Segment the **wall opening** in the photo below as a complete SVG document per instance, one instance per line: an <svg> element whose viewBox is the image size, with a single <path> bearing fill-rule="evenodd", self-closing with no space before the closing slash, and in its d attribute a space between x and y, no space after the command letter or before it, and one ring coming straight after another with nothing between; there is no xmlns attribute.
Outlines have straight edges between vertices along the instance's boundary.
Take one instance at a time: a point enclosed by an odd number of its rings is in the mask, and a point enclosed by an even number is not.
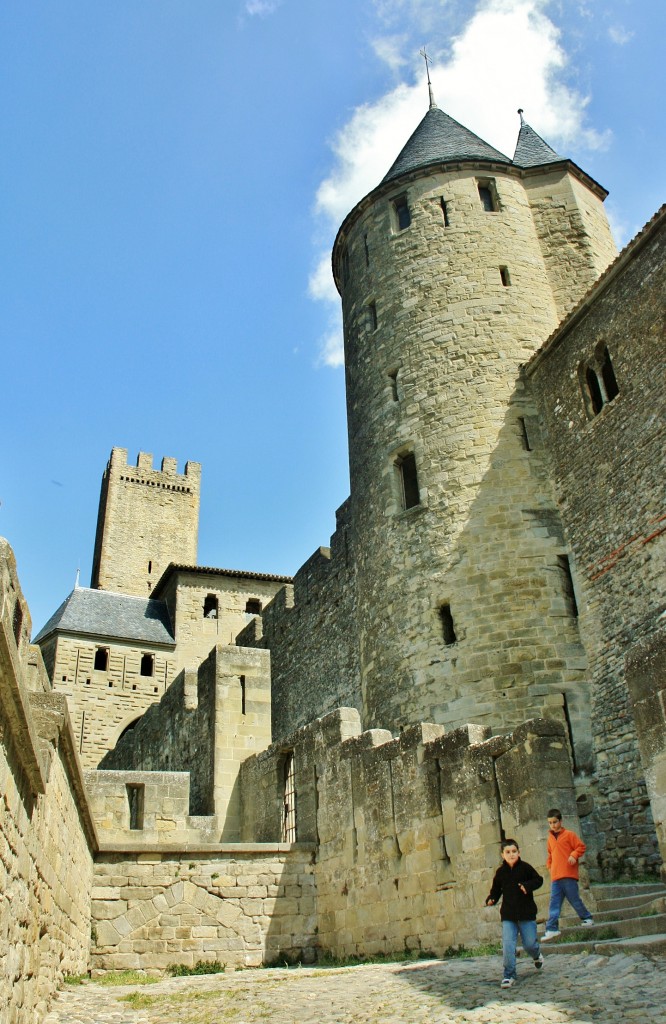
<svg viewBox="0 0 666 1024"><path fill-rule="evenodd" d="M241 701L241 713L244 717L246 714L246 679L244 675L239 676L240 681Z"/></svg>
<svg viewBox="0 0 666 1024"><path fill-rule="evenodd" d="M600 343L597 347L593 359L584 366L579 367L579 377L588 415L591 419L599 414L605 405L613 401L619 393L619 387L609 351L606 345Z"/></svg>
<svg viewBox="0 0 666 1024"><path fill-rule="evenodd" d="M283 794L283 813L282 818L281 841L288 843L296 842L297 832L296 807L295 769L293 751L285 753L283 764L282 790Z"/></svg>
<svg viewBox="0 0 666 1024"><path fill-rule="evenodd" d="M477 182L478 193L482 208L486 212L496 212L500 209L494 180L490 179L484 179Z"/></svg>
<svg viewBox="0 0 666 1024"><path fill-rule="evenodd" d="M95 651L94 660L94 670L99 671L108 671L109 651L105 648L98 647Z"/></svg>
<svg viewBox="0 0 666 1024"><path fill-rule="evenodd" d="M562 589L564 594L568 612L572 617L577 618L579 614L578 604L576 598L573 577L569 557L566 555L561 555L556 558L560 570L562 582Z"/></svg>
<svg viewBox="0 0 666 1024"><path fill-rule="evenodd" d="M395 466L398 474L402 507L405 510L420 505L420 496L417 469L415 456L413 452L408 452L396 459Z"/></svg>
<svg viewBox="0 0 666 1024"><path fill-rule="evenodd" d="M205 598L203 606L203 617L210 619L217 619L219 615L219 600L216 594L208 594Z"/></svg>
<svg viewBox="0 0 666 1024"><path fill-rule="evenodd" d="M451 610L450 604L445 603L440 606L439 612L443 638L446 645L451 645L457 643L457 637Z"/></svg>
<svg viewBox="0 0 666 1024"><path fill-rule="evenodd" d="M372 332L376 331L378 326L377 307L375 301L371 301L367 306L368 314L368 322L369 330Z"/></svg>
<svg viewBox="0 0 666 1024"><path fill-rule="evenodd" d="M442 198L441 201L441 208L444 225L445 227L449 227L450 225L447 202Z"/></svg>
<svg viewBox="0 0 666 1024"><path fill-rule="evenodd" d="M509 287L511 284L510 276L508 268L505 266L500 266L499 270L501 282L504 287Z"/></svg>
<svg viewBox="0 0 666 1024"><path fill-rule="evenodd" d="M262 611L262 604L261 600L255 598L247 599L245 610L246 613L254 615L259 615Z"/></svg>
<svg viewBox="0 0 666 1024"><path fill-rule="evenodd" d="M152 677L154 673L154 657L152 654L144 653L141 658L140 669L140 675L146 677Z"/></svg>
<svg viewBox="0 0 666 1024"><path fill-rule="evenodd" d="M532 447L529 436L526 420L524 417L518 417L518 421L521 433L521 437L522 445L525 451L532 451Z"/></svg>
<svg viewBox="0 0 666 1024"><path fill-rule="evenodd" d="M397 368L388 372L388 375L390 383L392 400L395 402L399 401L398 382L398 377L399 369Z"/></svg>
<svg viewBox="0 0 666 1024"><path fill-rule="evenodd" d="M17 646L19 645L23 621L23 611L18 598L14 606L13 617L13 627L12 625L14 639Z"/></svg>
<svg viewBox="0 0 666 1024"><path fill-rule="evenodd" d="M144 800L145 786L142 784L127 784L126 788L129 808L129 826L130 830L142 830L144 827Z"/></svg>
<svg viewBox="0 0 666 1024"><path fill-rule="evenodd" d="M394 200L392 205L393 213L394 230L402 231L409 227L411 223L411 216L410 209L408 204L407 197L403 195Z"/></svg>

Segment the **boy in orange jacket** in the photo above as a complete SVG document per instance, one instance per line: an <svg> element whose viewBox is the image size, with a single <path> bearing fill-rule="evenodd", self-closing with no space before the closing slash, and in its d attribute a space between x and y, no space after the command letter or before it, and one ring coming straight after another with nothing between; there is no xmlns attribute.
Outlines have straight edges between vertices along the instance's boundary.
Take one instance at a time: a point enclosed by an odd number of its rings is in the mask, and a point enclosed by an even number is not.
<svg viewBox="0 0 666 1024"><path fill-rule="evenodd" d="M590 926L594 923L593 918L580 897L578 886L579 871L578 862L587 849L584 843L573 831L565 829L562 824L562 815L559 809L553 808L548 811L549 832L547 839L547 857L546 866L551 875L551 893L548 917L542 941L549 941L560 935L559 924L559 917L564 898L568 900L581 919L583 925Z"/></svg>

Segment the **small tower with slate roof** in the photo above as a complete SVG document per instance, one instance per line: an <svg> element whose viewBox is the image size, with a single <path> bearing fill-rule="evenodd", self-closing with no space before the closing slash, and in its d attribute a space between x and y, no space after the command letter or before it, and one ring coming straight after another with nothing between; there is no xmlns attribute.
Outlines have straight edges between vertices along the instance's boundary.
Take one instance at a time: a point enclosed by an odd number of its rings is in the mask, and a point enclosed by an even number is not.
<svg viewBox="0 0 666 1024"><path fill-rule="evenodd" d="M602 205L606 192L576 165L560 156L523 122L513 161L431 103L430 108L380 184L354 207L341 226L333 250L334 275L342 298L345 342L352 527L357 563L359 654L364 726L390 728L426 720L455 728L471 720L506 730L533 716L559 710L568 723L579 766L589 762L589 713L584 692L584 659L575 618L572 569L548 485L536 418L521 385L519 370L616 253Z"/></svg>
<svg viewBox="0 0 666 1024"><path fill-rule="evenodd" d="M163 458L160 471L153 468L151 454L139 453L136 466L127 466L127 449L113 448L102 481L91 583L92 588L147 597L170 563L196 565L200 487L200 464L187 462L184 474L178 474L176 460L172 458Z"/></svg>

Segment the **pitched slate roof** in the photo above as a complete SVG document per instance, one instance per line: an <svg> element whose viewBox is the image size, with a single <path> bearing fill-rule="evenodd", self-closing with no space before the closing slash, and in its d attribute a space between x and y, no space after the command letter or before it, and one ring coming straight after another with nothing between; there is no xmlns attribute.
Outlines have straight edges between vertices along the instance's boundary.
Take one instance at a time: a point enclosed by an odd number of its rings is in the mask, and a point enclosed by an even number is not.
<svg viewBox="0 0 666 1024"><path fill-rule="evenodd" d="M75 588L36 636L33 642L37 643L56 632L134 641L144 643L173 646L175 642L168 610L164 602L151 599L86 588Z"/></svg>
<svg viewBox="0 0 666 1024"><path fill-rule="evenodd" d="M431 164L470 159L476 160L480 159L510 164L511 160L460 124L439 108L433 106L428 111L402 150L384 178L382 183L390 181L409 171L415 170Z"/></svg>
<svg viewBox="0 0 666 1024"><path fill-rule="evenodd" d="M554 162L559 162L563 160L526 122L522 121L513 158L513 164L522 167L533 167Z"/></svg>

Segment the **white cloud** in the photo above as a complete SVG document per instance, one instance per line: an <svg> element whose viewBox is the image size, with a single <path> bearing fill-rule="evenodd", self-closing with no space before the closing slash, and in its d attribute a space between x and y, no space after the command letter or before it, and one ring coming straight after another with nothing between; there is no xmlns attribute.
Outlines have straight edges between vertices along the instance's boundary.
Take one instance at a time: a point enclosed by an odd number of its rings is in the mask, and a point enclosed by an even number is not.
<svg viewBox="0 0 666 1024"><path fill-rule="evenodd" d="M608 33L612 42L618 45L625 45L634 37L634 32L626 30L620 25L610 26Z"/></svg>
<svg viewBox="0 0 666 1024"><path fill-rule="evenodd" d="M244 7L245 13L251 16L265 16L274 13L280 5L281 0L246 0Z"/></svg>
<svg viewBox="0 0 666 1024"><path fill-rule="evenodd" d="M403 66L409 69L405 80L375 102L358 107L330 145L336 157L332 171L320 185L316 197L316 211L327 223L331 237L351 208L381 180L426 112L428 97L422 58L418 54L425 32L424 26L432 26L433 11L440 11L439 36L430 33L428 51L432 58L431 77L436 101L443 110L511 158L519 130L517 107L524 108L526 121L556 149L566 155L573 145L597 148L607 145L609 135L595 131L585 122L587 99L563 80L568 58L561 45L559 29L546 14L548 0L481 0L471 18L452 39L443 28L445 0L376 0L376 8L387 24L396 13L413 16L412 36L387 35L372 42L375 53L395 70ZM333 286L329 266L320 262L310 280L310 294L340 303ZM329 332L325 340L325 353L341 351L341 342L334 346ZM327 365L340 365L323 354L322 361ZM331 282L330 288L325 287L326 274Z"/></svg>

